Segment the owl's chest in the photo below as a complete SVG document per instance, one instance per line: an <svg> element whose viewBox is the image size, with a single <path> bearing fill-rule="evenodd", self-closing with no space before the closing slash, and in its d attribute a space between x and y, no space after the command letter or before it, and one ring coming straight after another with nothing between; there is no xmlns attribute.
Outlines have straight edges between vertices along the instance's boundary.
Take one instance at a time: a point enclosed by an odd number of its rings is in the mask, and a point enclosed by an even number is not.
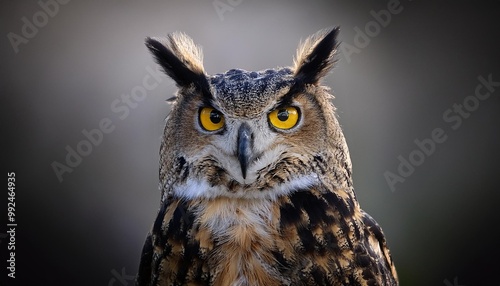
<svg viewBox="0 0 500 286"><path fill-rule="evenodd" d="M172 201L159 215L162 219L161 227L154 228L155 264L160 270L160 281L176 285L308 285L341 285L345 282L342 277L355 275L351 263L356 235L360 235L359 228L356 222L345 217L341 219L339 207L333 207L327 202L331 195L325 198L312 190L308 192L299 192L289 197L284 197L276 201L260 200L226 199L220 198L207 201ZM347 205L343 212L348 213Z"/></svg>
<svg viewBox="0 0 500 286"><path fill-rule="evenodd" d="M227 199L218 199L206 202L173 203L166 209L162 225L166 230L163 243L158 239L159 245L164 244L162 264L165 270L164 277L167 281L176 281L182 284L219 285L287 285L287 278L282 276L277 269L275 253L279 247L277 241L281 241L278 227L279 223L279 207L268 201L254 201Z"/></svg>
<svg viewBox="0 0 500 286"><path fill-rule="evenodd" d="M212 202L198 209L199 223L198 236L194 235L199 242L205 257L205 262L210 270L213 285L283 285L283 279L276 270L276 260L272 254L276 247L276 243L280 236L278 230L278 216L277 209L271 202L265 201L224 200L219 202Z"/></svg>

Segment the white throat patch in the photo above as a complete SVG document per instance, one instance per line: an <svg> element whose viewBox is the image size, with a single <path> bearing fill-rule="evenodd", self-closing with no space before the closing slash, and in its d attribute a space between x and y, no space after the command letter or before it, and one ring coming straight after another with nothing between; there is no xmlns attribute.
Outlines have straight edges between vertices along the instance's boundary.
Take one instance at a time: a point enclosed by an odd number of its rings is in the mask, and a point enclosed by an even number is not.
<svg viewBox="0 0 500 286"><path fill-rule="evenodd" d="M306 175L302 175L267 190L259 190L250 188L239 190L235 192L231 192L226 186L212 186L204 179L189 179L184 183L174 186L173 191L173 195L176 197L190 200L193 199L212 199L218 197L253 199L266 199L274 201L281 196L287 195L301 189L307 188L319 183L319 180L317 174L313 173Z"/></svg>

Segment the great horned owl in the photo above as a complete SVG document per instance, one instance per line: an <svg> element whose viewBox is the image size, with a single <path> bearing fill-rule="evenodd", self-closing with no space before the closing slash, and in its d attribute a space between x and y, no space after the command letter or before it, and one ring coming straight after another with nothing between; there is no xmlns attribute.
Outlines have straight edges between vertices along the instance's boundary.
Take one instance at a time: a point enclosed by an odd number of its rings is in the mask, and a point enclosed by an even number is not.
<svg viewBox="0 0 500 286"><path fill-rule="evenodd" d="M158 214L144 245L136 285L242 285L398 285L397 274L383 233L376 221L360 208L353 189L349 152L331 102L332 94L319 82L333 67L338 27L313 34L300 45L292 67L250 72L239 69L232 69L222 74L207 75L203 68L201 51L186 34L174 33L165 39L147 38L146 44L158 63L179 87L167 120L160 154L160 187L162 195Z"/></svg>

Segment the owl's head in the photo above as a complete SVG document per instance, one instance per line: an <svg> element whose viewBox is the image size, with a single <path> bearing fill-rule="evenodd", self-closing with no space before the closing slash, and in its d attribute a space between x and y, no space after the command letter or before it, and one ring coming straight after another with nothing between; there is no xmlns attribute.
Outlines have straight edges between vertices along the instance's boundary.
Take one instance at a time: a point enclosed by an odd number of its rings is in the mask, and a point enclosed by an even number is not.
<svg viewBox="0 0 500 286"><path fill-rule="evenodd" d="M207 75L203 69L201 49L185 34L175 32L165 39L147 38L146 45L167 74L176 82L179 89L173 100L173 108L167 120L161 151L160 170L161 189L167 194L188 199L197 198L212 198L221 196L243 198L273 198L314 185L333 177L338 179L329 183L340 187L350 185L350 161L345 141L335 115L328 88L320 85L320 80L333 68L338 28L321 31L311 36L299 46L293 66L289 68L269 69L255 72L233 69L221 74Z"/></svg>

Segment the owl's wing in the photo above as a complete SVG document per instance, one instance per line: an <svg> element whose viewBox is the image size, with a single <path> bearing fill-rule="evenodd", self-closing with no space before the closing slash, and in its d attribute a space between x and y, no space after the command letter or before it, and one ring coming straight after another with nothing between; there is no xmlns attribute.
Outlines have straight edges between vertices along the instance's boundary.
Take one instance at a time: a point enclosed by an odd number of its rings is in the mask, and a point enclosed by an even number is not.
<svg viewBox="0 0 500 286"><path fill-rule="evenodd" d="M151 281L151 269L153 253L152 236L151 234L148 234L142 252L141 257L138 274L136 280L136 286L143 286L150 285Z"/></svg>
<svg viewBox="0 0 500 286"><path fill-rule="evenodd" d="M361 209L362 219L365 226L365 234L367 237L368 248L373 250L379 258L379 260L375 262L378 264L380 269L385 272L390 271L390 273L385 273L385 279L387 279L388 285L398 285L398 279L397 274L393 260L388 247L386 241L384 234L381 228L375 220L368 214Z"/></svg>

